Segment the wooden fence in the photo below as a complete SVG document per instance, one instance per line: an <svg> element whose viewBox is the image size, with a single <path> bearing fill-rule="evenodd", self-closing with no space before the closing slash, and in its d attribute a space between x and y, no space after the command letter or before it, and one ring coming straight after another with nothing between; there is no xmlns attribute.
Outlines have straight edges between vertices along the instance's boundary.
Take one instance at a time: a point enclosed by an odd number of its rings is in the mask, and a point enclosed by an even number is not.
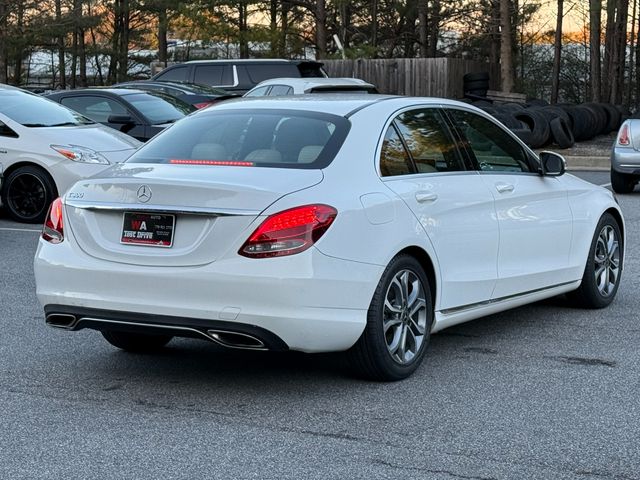
<svg viewBox="0 0 640 480"><path fill-rule="evenodd" d="M351 77L360 78L376 85L381 93L417 96L427 96L456 99L463 98L463 77L465 73L489 72L490 76L489 87L493 90L499 90L500 78L500 65L454 58L399 58L390 59L323 60L325 70L332 77Z"/></svg>

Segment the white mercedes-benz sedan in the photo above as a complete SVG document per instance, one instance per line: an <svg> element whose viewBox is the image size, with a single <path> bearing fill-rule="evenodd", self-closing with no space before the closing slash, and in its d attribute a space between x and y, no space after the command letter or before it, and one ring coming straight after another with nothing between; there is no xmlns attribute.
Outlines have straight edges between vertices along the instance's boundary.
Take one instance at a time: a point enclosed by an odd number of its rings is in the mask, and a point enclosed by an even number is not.
<svg viewBox="0 0 640 480"><path fill-rule="evenodd" d="M259 350L347 351L353 368L370 379L395 380L409 376L423 361L430 334L458 323L567 292L580 307L605 308L616 295L623 267L625 224L612 192L564 173L564 160L553 152L537 156L487 114L466 104L441 99L344 95L232 101L191 115L149 142L124 163L114 166L98 178L79 181L51 207L35 258L37 293L49 325L67 330L96 329L112 344L127 351L148 351L163 347L175 336L204 338L228 347Z"/></svg>

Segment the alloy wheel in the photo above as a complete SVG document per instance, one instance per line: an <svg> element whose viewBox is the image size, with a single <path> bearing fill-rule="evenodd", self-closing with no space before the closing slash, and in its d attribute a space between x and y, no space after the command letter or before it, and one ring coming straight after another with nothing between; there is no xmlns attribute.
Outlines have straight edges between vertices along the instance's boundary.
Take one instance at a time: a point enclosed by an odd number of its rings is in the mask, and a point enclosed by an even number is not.
<svg viewBox="0 0 640 480"><path fill-rule="evenodd" d="M387 349L394 361L403 365L410 363L418 353L425 339L427 323L427 306L424 288L420 279L413 271L406 269L397 272L390 283L385 296L383 311L383 331Z"/></svg>
<svg viewBox="0 0 640 480"><path fill-rule="evenodd" d="M47 190L42 180L36 175L29 173L23 173L13 179L7 187L7 193L6 198L9 208L19 216L26 220L29 220L38 217L47 207Z"/></svg>
<svg viewBox="0 0 640 480"><path fill-rule="evenodd" d="M605 297L609 296L614 292L619 277L620 269L620 247L616 232L613 227L609 225L605 225L599 233L594 254L595 266L594 272L596 285L600 294Z"/></svg>

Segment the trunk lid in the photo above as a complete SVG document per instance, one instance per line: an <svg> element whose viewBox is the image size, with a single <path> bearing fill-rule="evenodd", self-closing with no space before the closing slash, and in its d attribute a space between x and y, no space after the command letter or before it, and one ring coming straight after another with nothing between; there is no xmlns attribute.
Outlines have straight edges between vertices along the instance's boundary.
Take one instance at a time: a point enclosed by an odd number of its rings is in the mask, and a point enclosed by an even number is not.
<svg viewBox="0 0 640 480"><path fill-rule="evenodd" d="M322 181L323 175L320 170L305 170L247 167L232 167L125 163L113 167L101 174L101 178L82 180L75 184L65 196L65 208L70 230L81 248L92 257L115 262L148 266L193 266L211 263L232 248L239 247L251 232L247 230L262 211L284 195L313 186ZM172 246L168 248L122 243L125 212L174 216L175 220Z"/></svg>

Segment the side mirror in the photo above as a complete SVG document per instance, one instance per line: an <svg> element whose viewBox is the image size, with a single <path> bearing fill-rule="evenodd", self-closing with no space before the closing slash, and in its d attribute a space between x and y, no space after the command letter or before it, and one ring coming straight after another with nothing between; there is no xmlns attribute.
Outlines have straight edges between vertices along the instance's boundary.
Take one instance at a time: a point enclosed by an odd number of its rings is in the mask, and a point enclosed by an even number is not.
<svg viewBox="0 0 640 480"><path fill-rule="evenodd" d="M135 123L133 119L130 115L110 115L107 120L108 123L119 124L126 125Z"/></svg>
<svg viewBox="0 0 640 480"><path fill-rule="evenodd" d="M566 163L564 157L554 152L548 151L542 151L539 156L541 168L540 174L544 176L560 176L565 173Z"/></svg>

